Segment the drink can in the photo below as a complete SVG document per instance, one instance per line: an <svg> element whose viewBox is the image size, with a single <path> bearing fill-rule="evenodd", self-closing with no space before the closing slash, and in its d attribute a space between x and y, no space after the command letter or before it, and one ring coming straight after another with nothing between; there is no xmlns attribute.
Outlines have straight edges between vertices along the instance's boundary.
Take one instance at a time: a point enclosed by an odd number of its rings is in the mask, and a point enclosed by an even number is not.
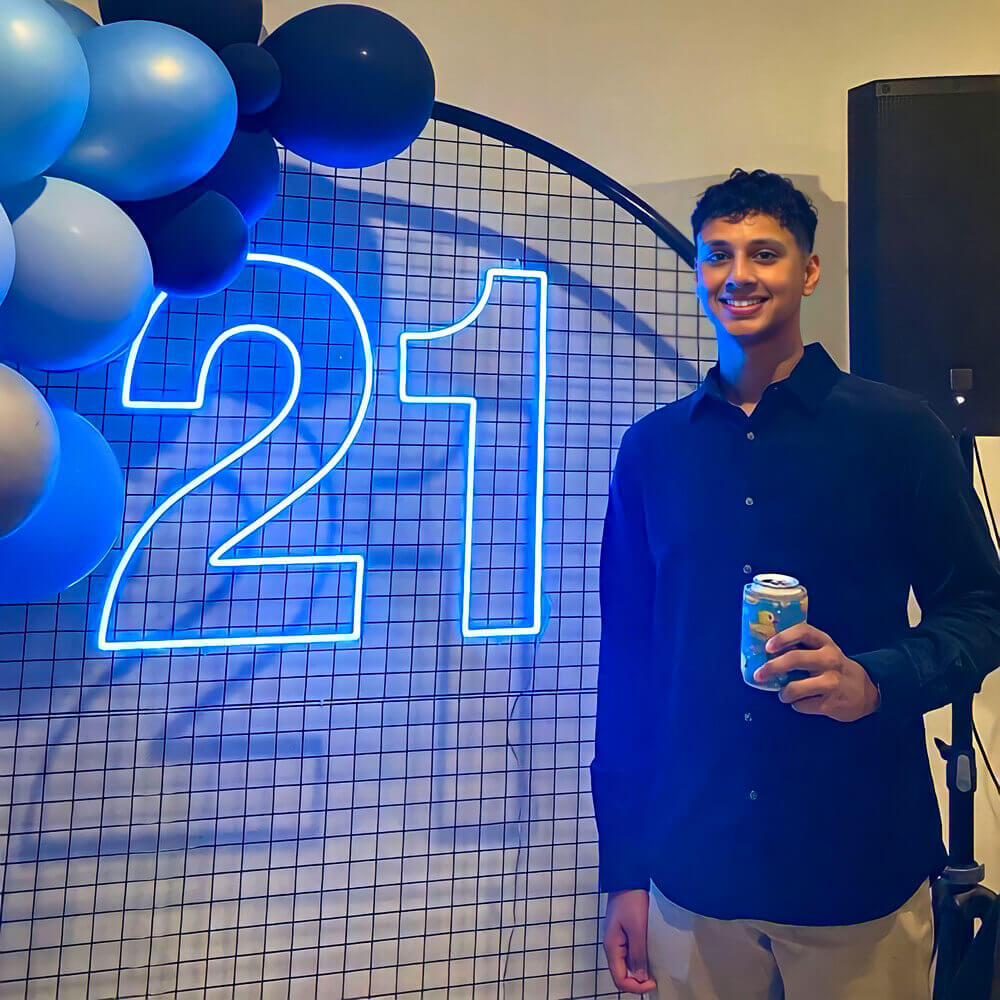
<svg viewBox="0 0 1000 1000"><path fill-rule="evenodd" d="M752 582L745 585L743 592L741 648L741 671L745 683L761 690L778 691L791 681L810 676L807 671L794 670L761 683L753 679L754 672L778 654L768 654L764 647L770 637L793 625L807 620L808 595L805 587L794 577L775 573L755 575Z"/></svg>

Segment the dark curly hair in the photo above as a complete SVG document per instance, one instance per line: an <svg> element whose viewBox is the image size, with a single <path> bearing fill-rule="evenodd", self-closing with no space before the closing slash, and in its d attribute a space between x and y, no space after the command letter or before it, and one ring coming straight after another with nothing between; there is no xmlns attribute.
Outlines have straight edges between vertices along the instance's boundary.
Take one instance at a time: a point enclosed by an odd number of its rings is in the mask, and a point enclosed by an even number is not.
<svg viewBox="0 0 1000 1000"><path fill-rule="evenodd" d="M812 202L785 177L759 169L749 172L737 167L725 181L709 186L701 195L690 218L695 242L704 223L710 219L721 218L737 222L754 212L770 215L792 233L806 256L812 252L818 216Z"/></svg>

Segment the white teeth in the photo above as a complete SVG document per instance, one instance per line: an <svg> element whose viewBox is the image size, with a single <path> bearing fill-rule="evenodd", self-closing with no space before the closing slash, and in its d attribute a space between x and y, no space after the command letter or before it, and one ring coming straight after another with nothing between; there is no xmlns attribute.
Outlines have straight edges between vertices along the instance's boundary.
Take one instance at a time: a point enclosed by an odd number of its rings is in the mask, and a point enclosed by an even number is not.
<svg viewBox="0 0 1000 1000"><path fill-rule="evenodd" d="M736 300L723 300L727 304L736 307L745 307L757 304L765 300L763 299L755 299L753 300L744 300L740 301Z"/></svg>

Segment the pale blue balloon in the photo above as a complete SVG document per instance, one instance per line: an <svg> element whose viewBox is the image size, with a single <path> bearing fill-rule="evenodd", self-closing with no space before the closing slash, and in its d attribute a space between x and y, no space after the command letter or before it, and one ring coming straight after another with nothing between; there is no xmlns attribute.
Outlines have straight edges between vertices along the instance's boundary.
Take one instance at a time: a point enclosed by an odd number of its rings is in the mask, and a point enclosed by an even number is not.
<svg viewBox="0 0 1000 1000"><path fill-rule="evenodd" d="M32 383L12 368L0 364L0 538L16 529L30 517L51 486L58 465L59 441L56 423L47 401Z"/></svg>
<svg viewBox="0 0 1000 1000"><path fill-rule="evenodd" d="M15 262L15 248L13 230L9 220L1 204L0 207L0 305L6 296L12 281Z"/></svg>
<svg viewBox="0 0 1000 1000"><path fill-rule="evenodd" d="M219 57L202 41L174 26L148 21L120 21L88 31L79 40L90 70L91 96L88 112L78 136L49 173L88 185L116 201L146 200L175 192L201 178L219 161L234 133L237 115L237 100L234 82Z"/></svg>
<svg viewBox="0 0 1000 1000"><path fill-rule="evenodd" d="M0 603L25 603L49 600L93 571L118 539L123 522L125 491L124 477L117 457L95 426L71 409L54 405L52 409L59 435L61 454L52 485L35 510L21 526L0 540Z"/></svg>
<svg viewBox="0 0 1000 1000"><path fill-rule="evenodd" d="M64 0L45 0L49 5L59 14L69 27L75 36L79 37L86 31L98 26L98 22L90 15L75 5Z"/></svg>
<svg viewBox="0 0 1000 1000"><path fill-rule="evenodd" d="M87 64L77 39L64 20L43 0L1 0L0 5L0 189L22 183L46 171L66 150L77 135L85 119L90 89Z"/></svg>
<svg viewBox="0 0 1000 1000"><path fill-rule="evenodd" d="M71 370L106 360L122 349L138 332L147 315L154 294L151 258L137 227L121 208L94 190L68 180L45 177L0 193L0 201L10 218L14 234L15 256L14 276L7 297L0 307L0 358L45 370Z"/></svg>

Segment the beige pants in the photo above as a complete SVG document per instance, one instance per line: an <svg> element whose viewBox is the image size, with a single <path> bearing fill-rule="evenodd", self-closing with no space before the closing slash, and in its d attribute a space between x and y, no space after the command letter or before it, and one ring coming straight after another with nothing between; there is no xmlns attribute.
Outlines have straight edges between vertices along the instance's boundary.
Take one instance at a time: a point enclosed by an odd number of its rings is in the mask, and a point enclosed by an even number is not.
<svg viewBox="0 0 1000 1000"><path fill-rule="evenodd" d="M823 927L798 926L752 920L721 920L697 915L672 903L654 885L651 890L647 941L650 970L657 982L656 992L645 995L663 1000L907 1000L930 1000L933 978L933 920L929 885L926 881L902 909L877 920L852 925Z"/></svg>

